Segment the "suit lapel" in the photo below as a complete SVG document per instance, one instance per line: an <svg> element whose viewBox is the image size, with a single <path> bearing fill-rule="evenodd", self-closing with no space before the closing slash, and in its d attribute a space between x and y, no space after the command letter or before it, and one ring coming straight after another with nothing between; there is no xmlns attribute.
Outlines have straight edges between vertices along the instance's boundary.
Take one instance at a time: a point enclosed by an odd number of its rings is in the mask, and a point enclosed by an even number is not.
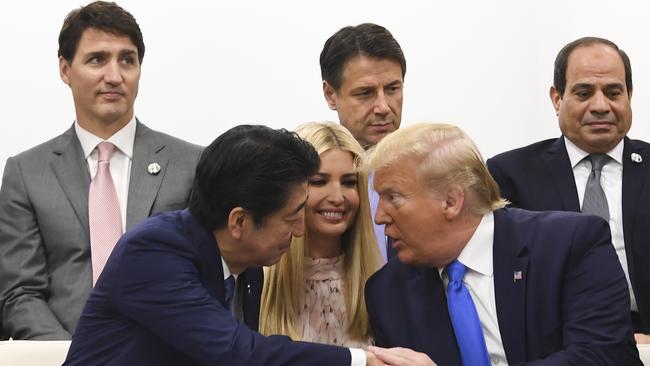
<svg viewBox="0 0 650 366"><path fill-rule="evenodd" d="M414 337L413 341L422 348L418 351L423 351L430 355L439 365L461 365L460 356L453 328L448 312L445 289L437 269L417 267L413 270L418 272L406 283L408 296L404 296L404 301L408 303L407 311L402 312L408 317L408 321L404 323L404 330L410 337Z"/></svg>
<svg viewBox="0 0 650 366"><path fill-rule="evenodd" d="M258 330L259 322L260 305L263 282L263 272L261 268L249 268L244 272L242 273L243 279L241 287L242 289L242 308L245 324L250 328L256 331Z"/></svg>
<svg viewBox="0 0 650 366"><path fill-rule="evenodd" d="M200 274L201 280L210 295L219 301L222 305L225 304L225 298L224 275L220 252L214 235L196 220L189 210L190 209L186 209L180 212L185 228L185 232L191 235L191 242L195 244L201 261L200 266Z"/></svg>
<svg viewBox="0 0 650 366"><path fill-rule="evenodd" d="M73 127L60 136L58 141L53 150L55 156L50 165L60 185L72 206L78 219L87 235L89 234L88 217L88 193L90 182L90 176L81 146Z"/></svg>
<svg viewBox="0 0 650 366"><path fill-rule="evenodd" d="M554 186L561 200L562 210L580 212L579 200L575 180L563 137L559 137L541 157L548 171L548 176L552 178Z"/></svg>
<svg viewBox="0 0 650 366"><path fill-rule="evenodd" d="M631 278L635 278L634 273L634 261L631 255L633 242L632 234L634 231L634 225L638 224L634 220L637 215L638 207L640 200L643 191L649 188L644 188L646 184L646 177L650 171L647 167L647 162L643 160L639 163L632 161L631 154L637 154L643 159L650 159L642 144L638 144L626 137L624 143L623 155L622 160L623 166L622 189L622 203L624 240L626 248L626 253L628 257L628 268Z"/></svg>
<svg viewBox="0 0 650 366"><path fill-rule="evenodd" d="M142 219L148 217L165 175L168 162L168 158L164 152L165 145L160 141L155 133L147 127L138 121L137 123L129 185L127 209L127 226L126 230L130 229L133 225ZM148 166L152 163L159 163L161 170L156 174L148 174Z"/></svg>
<svg viewBox="0 0 650 366"><path fill-rule="evenodd" d="M493 254L495 294L496 305L499 328L508 363L513 364L526 361L526 346L525 342L526 328L525 322L527 270L529 261L526 243L509 229L513 227L509 222L506 209L494 211L495 223Z"/></svg>

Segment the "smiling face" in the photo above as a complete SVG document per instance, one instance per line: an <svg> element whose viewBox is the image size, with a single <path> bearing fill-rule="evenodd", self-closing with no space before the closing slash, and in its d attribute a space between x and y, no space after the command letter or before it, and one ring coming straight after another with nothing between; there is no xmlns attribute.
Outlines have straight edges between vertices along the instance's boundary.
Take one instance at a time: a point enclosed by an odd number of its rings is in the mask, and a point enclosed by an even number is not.
<svg viewBox="0 0 650 366"><path fill-rule="evenodd" d="M402 70L399 63L390 59L383 59L361 56L357 56L346 62L343 70L341 87L336 91L328 82L324 82L324 94L330 108L337 111L341 125L345 126L362 146L367 147L374 145L385 136L400 127L403 97L403 83Z"/></svg>
<svg viewBox="0 0 650 366"><path fill-rule="evenodd" d="M309 178L308 195L305 212L305 222L310 240L316 240L320 237L334 238L338 239L353 223L359 208L358 177L352 153L335 148L322 152L320 156L321 162L319 173Z"/></svg>
<svg viewBox="0 0 650 366"><path fill-rule="evenodd" d="M128 36L112 34L93 28L88 28L83 32L71 63L62 57L59 61L61 79L71 88L75 105L76 117L79 124L89 131L101 137L108 131L116 132L132 119L134 102L137 95L140 76L140 67L137 48Z"/></svg>
<svg viewBox="0 0 650 366"><path fill-rule="evenodd" d="M615 147L625 136L631 126L632 114L630 101L632 96L628 92L625 80L625 71L623 61L617 51L609 46L602 44L594 44L577 48L569 55L566 72L566 86L564 95L560 95L556 88L551 88L551 99L558 114L559 125L562 133L581 149L589 153L606 153Z"/></svg>

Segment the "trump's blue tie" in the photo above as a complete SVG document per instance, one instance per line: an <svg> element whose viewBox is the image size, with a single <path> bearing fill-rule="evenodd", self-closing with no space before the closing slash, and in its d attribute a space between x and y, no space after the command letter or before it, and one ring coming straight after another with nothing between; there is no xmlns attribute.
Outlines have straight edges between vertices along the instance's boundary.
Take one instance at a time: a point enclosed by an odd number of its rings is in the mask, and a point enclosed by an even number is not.
<svg viewBox="0 0 650 366"><path fill-rule="evenodd" d="M462 364L465 366L489 366L490 362L479 318L471 296L463 282L463 278L467 269L461 262L455 260L447 266L445 270L449 278L449 283L447 287L447 303L450 316L456 337L457 342L461 355Z"/></svg>
<svg viewBox="0 0 650 366"><path fill-rule="evenodd" d="M232 311L232 302L234 295L235 283L235 279L233 275L231 275L224 281L225 299L225 304L226 308L230 311Z"/></svg>

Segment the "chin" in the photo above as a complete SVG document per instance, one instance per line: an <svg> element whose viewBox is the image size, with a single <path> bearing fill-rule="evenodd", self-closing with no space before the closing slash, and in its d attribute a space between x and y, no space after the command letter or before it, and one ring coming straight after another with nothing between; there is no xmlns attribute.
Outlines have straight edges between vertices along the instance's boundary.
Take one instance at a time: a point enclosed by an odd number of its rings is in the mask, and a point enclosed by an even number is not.
<svg viewBox="0 0 650 366"><path fill-rule="evenodd" d="M317 235L329 237L335 237L342 236L345 232L352 224L346 223L344 224L338 224L334 225L330 224L323 224L320 228L314 228L310 233L310 235Z"/></svg>

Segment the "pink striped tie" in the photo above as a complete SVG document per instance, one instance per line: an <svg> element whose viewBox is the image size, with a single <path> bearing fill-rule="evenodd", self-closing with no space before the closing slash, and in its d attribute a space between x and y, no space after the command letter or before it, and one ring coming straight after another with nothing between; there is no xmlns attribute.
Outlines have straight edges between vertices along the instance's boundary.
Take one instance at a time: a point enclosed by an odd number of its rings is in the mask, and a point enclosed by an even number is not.
<svg viewBox="0 0 650 366"><path fill-rule="evenodd" d="M122 234L122 222L120 208L116 190L110 171L110 159L116 147L111 143L105 141L98 144L97 147L99 157L98 160L97 172L90 185L89 192L89 223L93 281L93 287L102 270L116 243Z"/></svg>

